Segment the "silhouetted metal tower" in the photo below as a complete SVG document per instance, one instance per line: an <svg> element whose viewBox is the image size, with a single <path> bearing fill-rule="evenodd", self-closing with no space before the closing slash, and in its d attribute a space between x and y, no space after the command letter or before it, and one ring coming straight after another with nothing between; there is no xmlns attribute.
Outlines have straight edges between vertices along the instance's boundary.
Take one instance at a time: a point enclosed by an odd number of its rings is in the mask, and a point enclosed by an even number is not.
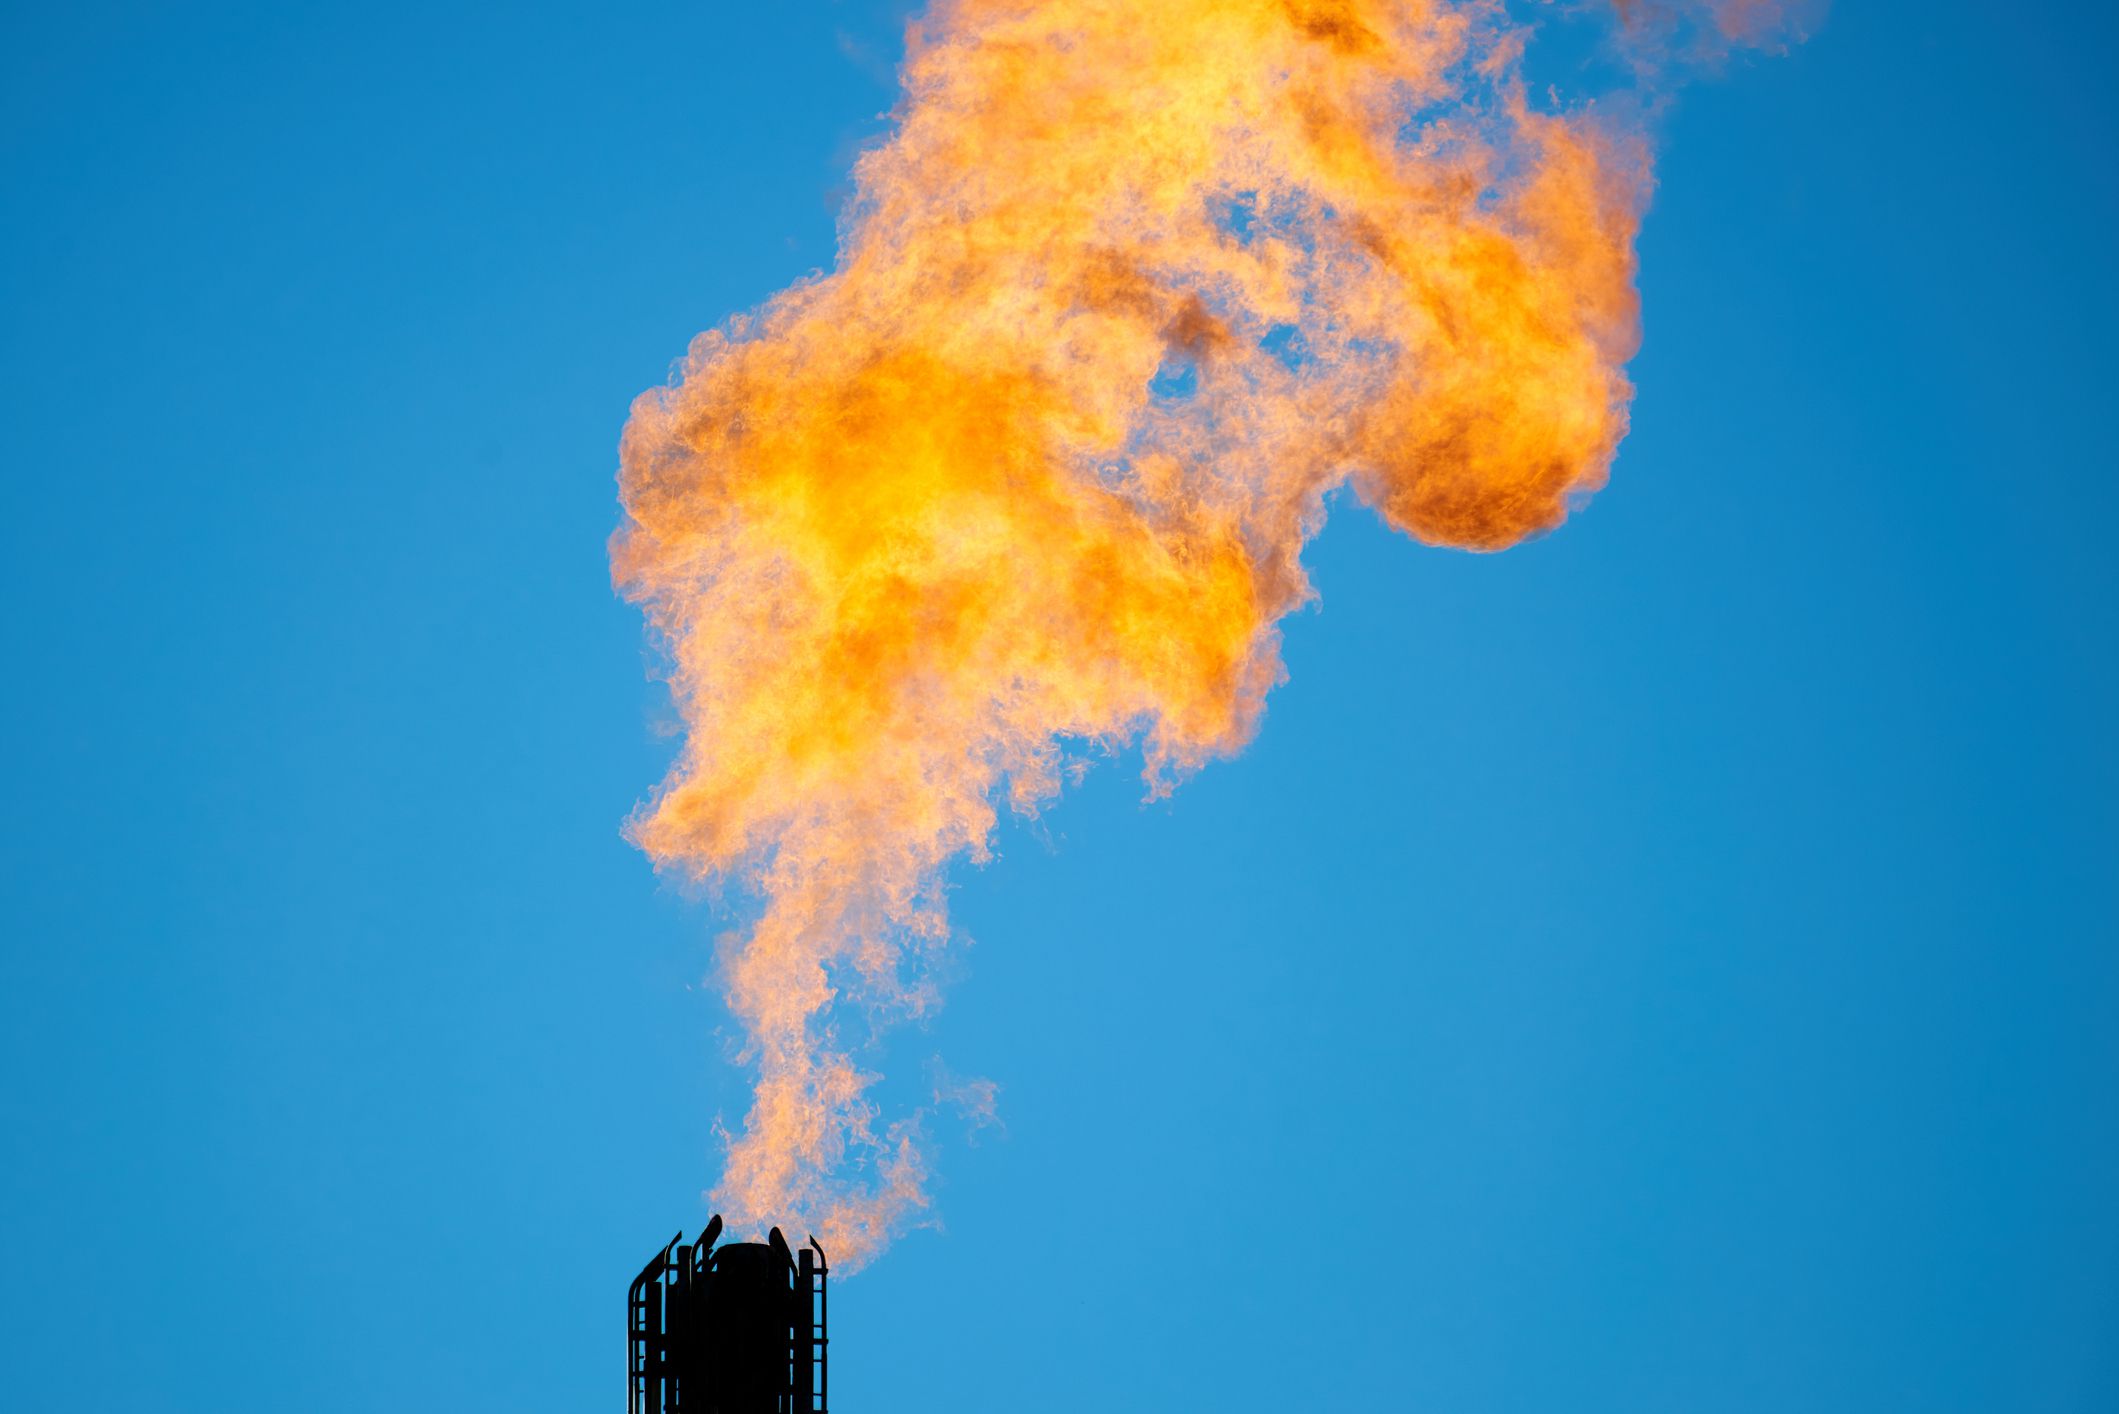
<svg viewBox="0 0 2119 1414"><path fill-rule="evenodd" d="M682 1245L680 1232L633 1281L628 1298L629 1414L822 1414L827 1408L826 1260L814 1237L797 1255L776 1226L766 1242L714 1245L723 1225L717 1214L694 1244Z"/></svg>

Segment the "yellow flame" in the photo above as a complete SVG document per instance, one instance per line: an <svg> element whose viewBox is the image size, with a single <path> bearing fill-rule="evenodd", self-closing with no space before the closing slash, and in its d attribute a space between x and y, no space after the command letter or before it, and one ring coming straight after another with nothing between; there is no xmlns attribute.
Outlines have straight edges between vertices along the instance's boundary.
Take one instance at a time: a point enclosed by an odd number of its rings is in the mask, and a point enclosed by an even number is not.
<svg viewBox="0 0 2119 1414"><path fill-rule="evenodd" d="M694 342L677 381L638 400L623 440L615 580L651 616L688 732L679 762L631 829L659 866L752 891L757 921L724 952L725 987L757 1072L755 1100L715 1196L738 1229L778 1222L818 1234L837 1262L857 1267L926 1205L916 1124L884 1125L834 1020L845 1002L915 1011L929 1003L918 962L948 936L940 880L953 858L984 859L1000 806L1031 815L1060 791L1069 745L1143 743L1151 791L1246 743L1282 670L1276 622L1311 594L1299 556L1341 484L1422 541L1492 551L1552 527L1603 480L1625 427L1636 326L1632 244L1644 180L1636 153L1580 117L1534 113L1517 80L1520 39L1491 4L1419 0L942 0L912 29L895 135L861 160L838 267Z"/></svg>

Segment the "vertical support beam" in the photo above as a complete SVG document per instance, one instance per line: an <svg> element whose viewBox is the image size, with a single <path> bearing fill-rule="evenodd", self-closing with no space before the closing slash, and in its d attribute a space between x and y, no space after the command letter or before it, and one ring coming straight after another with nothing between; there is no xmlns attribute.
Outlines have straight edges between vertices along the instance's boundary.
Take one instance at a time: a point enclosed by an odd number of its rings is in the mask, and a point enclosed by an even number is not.
<svg viewBox="0 0 2119 1414"><path fill-rule="evenodd" d="M693 1299L692 1268L693 1248L681 1245L676 1248L670 1283L666 1290L664 1320L666 1357L664 1410L672 1414L686 1407L685 1398L690 1386L691 1326L696 1314Z"/></svg>

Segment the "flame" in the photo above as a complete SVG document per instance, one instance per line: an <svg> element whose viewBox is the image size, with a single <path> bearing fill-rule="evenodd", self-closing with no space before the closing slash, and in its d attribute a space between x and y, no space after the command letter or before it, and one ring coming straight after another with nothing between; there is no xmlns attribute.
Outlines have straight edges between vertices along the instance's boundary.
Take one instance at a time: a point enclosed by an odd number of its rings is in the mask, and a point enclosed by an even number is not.
<svg viewBox="0 0 2119 1414"><path fill-rule="evenodd" d="M749 929L724 941L722 977L756 1072L755 1099L714 1196L737 1228L791 1222L855 1268L926 1207L918 1118L884 1123L845 1025L922 1011L934 1001L922 962L948 939L943 872L959 856L984 861L1001 807L1029 816L1054 799L1082 753L1140 743L1151 794L1248 742L1282 670L1277 622L1312 596L1299 556L1341 486L1426 543L1494 551L1554 527L1604 480L1626 426L1637 325L1632 248L1647 178L1639 143L1581 114L1534 111L1518 78L1523 37L1491 3L1395 0L942 0L912 27L894 136L861 159L838 266L696 340L673 383L639 398L623 439L615 582L648 613L687 732L679 761L630 831L659 866L700 882L732 881L754 901Z"/></svg>

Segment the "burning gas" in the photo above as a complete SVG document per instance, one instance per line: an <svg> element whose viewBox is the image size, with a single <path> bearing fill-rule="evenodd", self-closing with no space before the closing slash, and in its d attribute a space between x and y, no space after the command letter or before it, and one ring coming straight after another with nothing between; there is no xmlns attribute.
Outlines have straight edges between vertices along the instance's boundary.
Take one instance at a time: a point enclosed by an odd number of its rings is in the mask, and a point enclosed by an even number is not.
<svg viewBox="0 0 2119 1414"><path fill-rule="evenodd" d="M755 1099L715 1196L738 1228L789 1222L856 1267L923 1207L924 1159L914 1121L884 1122L837 1017L917 1012L932 1004L921 958L947 941L943 872L956 857L985 858L1001 806L1028 816L1052 800L1082 752L1141 742L1151 793L1247 743L1281 670L1277 621L1312 596L1299 556L1342 484L1401 531L1432 544L1496 551L1554 526L1603 483L1626 425L1637 326L1632 243L1647 184L1642 143L1586 110L1545 111L1520 79L1526 31L1482 0L940 0L911 30L894 135L861 159L837 268L696 339L673 385L641 396L624 435L615 581L650 617L688 733L679 761L631 831L657 864L695 879L732 882L753 901L748 930L724 941L723 979L756 1072ZM1764 6L1745 0L1709 15L1728 37L1766 32Z"/></svg>

